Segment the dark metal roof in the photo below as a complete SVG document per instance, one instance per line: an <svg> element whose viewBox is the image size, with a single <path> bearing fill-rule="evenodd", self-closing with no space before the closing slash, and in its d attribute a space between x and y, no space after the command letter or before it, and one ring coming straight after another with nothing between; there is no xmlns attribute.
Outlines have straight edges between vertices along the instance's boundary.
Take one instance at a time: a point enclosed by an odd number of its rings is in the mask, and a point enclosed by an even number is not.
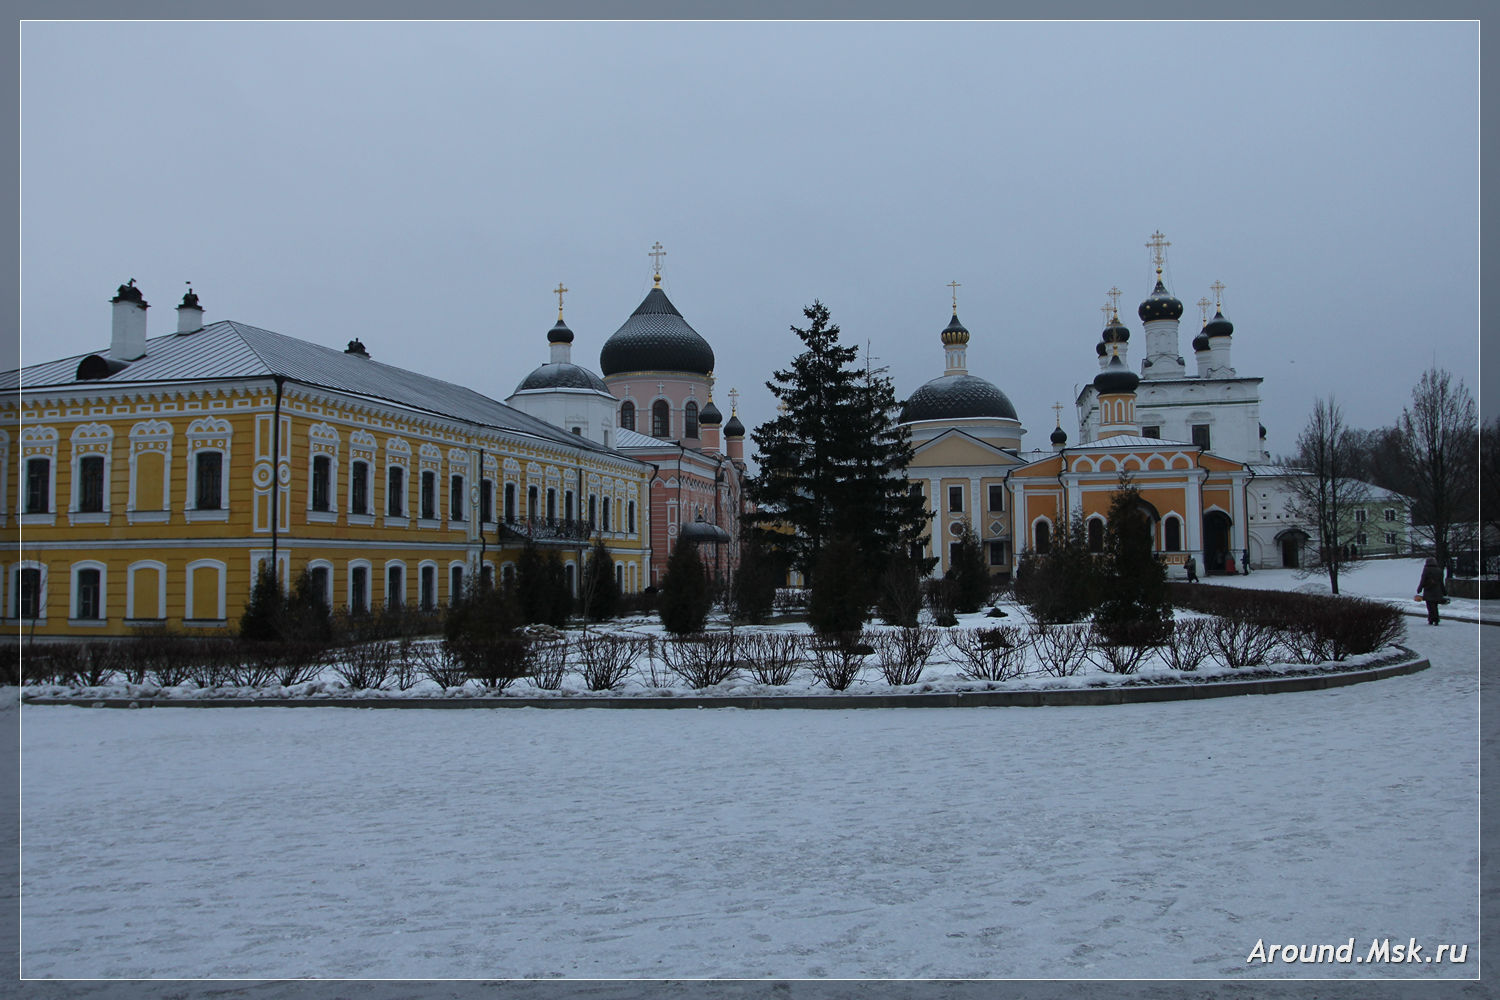
<svg viewBox="0 0 1500 1000"><path fill-rule="evenodd" d="M1227 337L1232 335L1234 328L1232 323L1223 316L1222 311L1216 310L1215 316L1203 327L1203 334L1211 338L1220 336Z"/></svg>
<svg viewBox="0 0 1500 1000"><path fill-rule="evenodd" d="M1141 379L1126 367L1116 354L1107 367L1094 378L1093 385L1100 394L1133 392L1138 386Z"/></svg>
<svg viewBox="0 0 1500 1000"><path fill-rule="evenodd" d="M1180 319L1183 313L1183 304L1167 290L1159 277L1151 295L1138 306L1138 316L1144 322L1161 319Z"/></svg>
<svg viewBox="0 0 1500 1000"><path fill-rule="evenodd" d="M721 545L730 542L730 536L722 527L705 522L700 516L697 520L683 526L679 535L679 539L697 544L706 544Z"/></svg>
<svg viewBox="0 0 1500 1000"><path fill-rule="evenodd" d="M0 390L145 385L161 382L204 381L280 376L296 382L377 399L472 423L534 436L574 448L608 453L606 448L468 388L349 353L234 321L220 321L189 334L175 334L148 339L146 355L109 376L79 383L76 377L83 354L0 373ZM92 353L108 356L107 349Z"/></svg>
<svg viewBox="0 0 1500 1000"><path fill-rule="evenodd" d="M712 400L710 399L705 405L699 415L699 423L702 425L718 425L722 423L722 414Z"/></svg>
<svg viewBox="0 0 1500 1000"><path fill-rule="evenodd" d="M745 427L738 417L732 413L728 421L723 428L723 432L726 437L743 437L745 433Z"/></svg>
<svg viewBox="0 0 1500 1000"><path fill-rule="evenodd" d="M708 375L714 368L714 353L707 341L688 324L659 287L654 287L628 319L604 344L600 357L601 372L607 376L625 372L644 371L678 371Z"/></svg>
<svg viewBox="0 0 1500 1000"><path fill-rule="evenodd" d="M609 390L601 378L594 373L580 366L569 363L549 363L539 367L526 376L516 388L515 392L561 388L588 389L608 394Z"/></svg>
<svg viewBox="0 0 1500 1000"><path fill-rule="evenodd" d="M992 383L973 375L946 375L932 380L917 389L905 403L902 414L902 422L977 417L994 417L1018 419L1015 409L1003 392Z"/></svg>

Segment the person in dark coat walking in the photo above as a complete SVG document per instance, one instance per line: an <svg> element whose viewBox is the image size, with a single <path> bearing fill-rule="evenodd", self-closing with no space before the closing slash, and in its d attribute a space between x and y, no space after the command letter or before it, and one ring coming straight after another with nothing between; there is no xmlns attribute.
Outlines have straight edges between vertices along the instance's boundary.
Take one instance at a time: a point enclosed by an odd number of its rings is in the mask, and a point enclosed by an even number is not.
<svg viewBox="0 0 1500 1000"><path fill-rule="evenodd" d="M1188 582L1198 582L1196 559L1190 555L1187 559L1185 565L1186 573Z"/></svg>
<svg viewBox="0 0 1500 1000"><path fill-rule="evenodd" d="M1439 604L1446 595L1443 579L1443 572L1434 558L1429 557L1424 566L1417 590L1417 595L1426 602L1429 624L1436 625L1440 624L1439 613Z"/></svg>

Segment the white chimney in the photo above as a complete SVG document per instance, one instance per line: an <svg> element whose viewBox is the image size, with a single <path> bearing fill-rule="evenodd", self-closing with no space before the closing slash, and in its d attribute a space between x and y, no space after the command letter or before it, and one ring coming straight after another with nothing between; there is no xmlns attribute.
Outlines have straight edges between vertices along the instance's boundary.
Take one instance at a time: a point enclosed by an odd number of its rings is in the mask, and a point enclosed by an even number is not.
<svg viewBox="0 0 1500 1000"><path fill-rule="evenodd" d="M146 354L146 312L148 304L132 278L127 285L119 286L116 296L110 300L113 307L110 358L122 361L132 361Z"/></svg>
<svg viewBox="0 0 1500 1000"><path fill-rule="evenodd" d="M203 310L199 302L199 298L192 290L190 286L181 303L177 308L178 316L177 332L181 334L195 332L203 328Z"/></svg>

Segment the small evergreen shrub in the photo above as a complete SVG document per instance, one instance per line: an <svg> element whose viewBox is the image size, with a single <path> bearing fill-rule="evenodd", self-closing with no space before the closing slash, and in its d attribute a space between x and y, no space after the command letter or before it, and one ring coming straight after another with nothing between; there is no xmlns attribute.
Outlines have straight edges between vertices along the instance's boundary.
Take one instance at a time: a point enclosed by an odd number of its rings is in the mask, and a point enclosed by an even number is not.
<svg viewBox="0 0 1500 1000"><path fill-rule="evenodd" d="M701 632L705 625L712 601L710 581L694 543L679 539L669 558L659 595L659 613L664 629L675 635L684 635Z"/></svg>

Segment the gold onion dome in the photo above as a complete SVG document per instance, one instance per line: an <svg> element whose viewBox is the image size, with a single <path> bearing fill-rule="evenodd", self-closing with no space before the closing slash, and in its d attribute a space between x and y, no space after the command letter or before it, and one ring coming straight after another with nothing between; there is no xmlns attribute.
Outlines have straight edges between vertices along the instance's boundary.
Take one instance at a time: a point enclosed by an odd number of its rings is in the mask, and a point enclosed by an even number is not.
<svg viewBox="0 0 1500 1000"><path fill-rule="evenodd" d="M966 345L970 338L970 332L961 324L955 310L948 325L941 333L942 342L946 346Z"/></svg>

